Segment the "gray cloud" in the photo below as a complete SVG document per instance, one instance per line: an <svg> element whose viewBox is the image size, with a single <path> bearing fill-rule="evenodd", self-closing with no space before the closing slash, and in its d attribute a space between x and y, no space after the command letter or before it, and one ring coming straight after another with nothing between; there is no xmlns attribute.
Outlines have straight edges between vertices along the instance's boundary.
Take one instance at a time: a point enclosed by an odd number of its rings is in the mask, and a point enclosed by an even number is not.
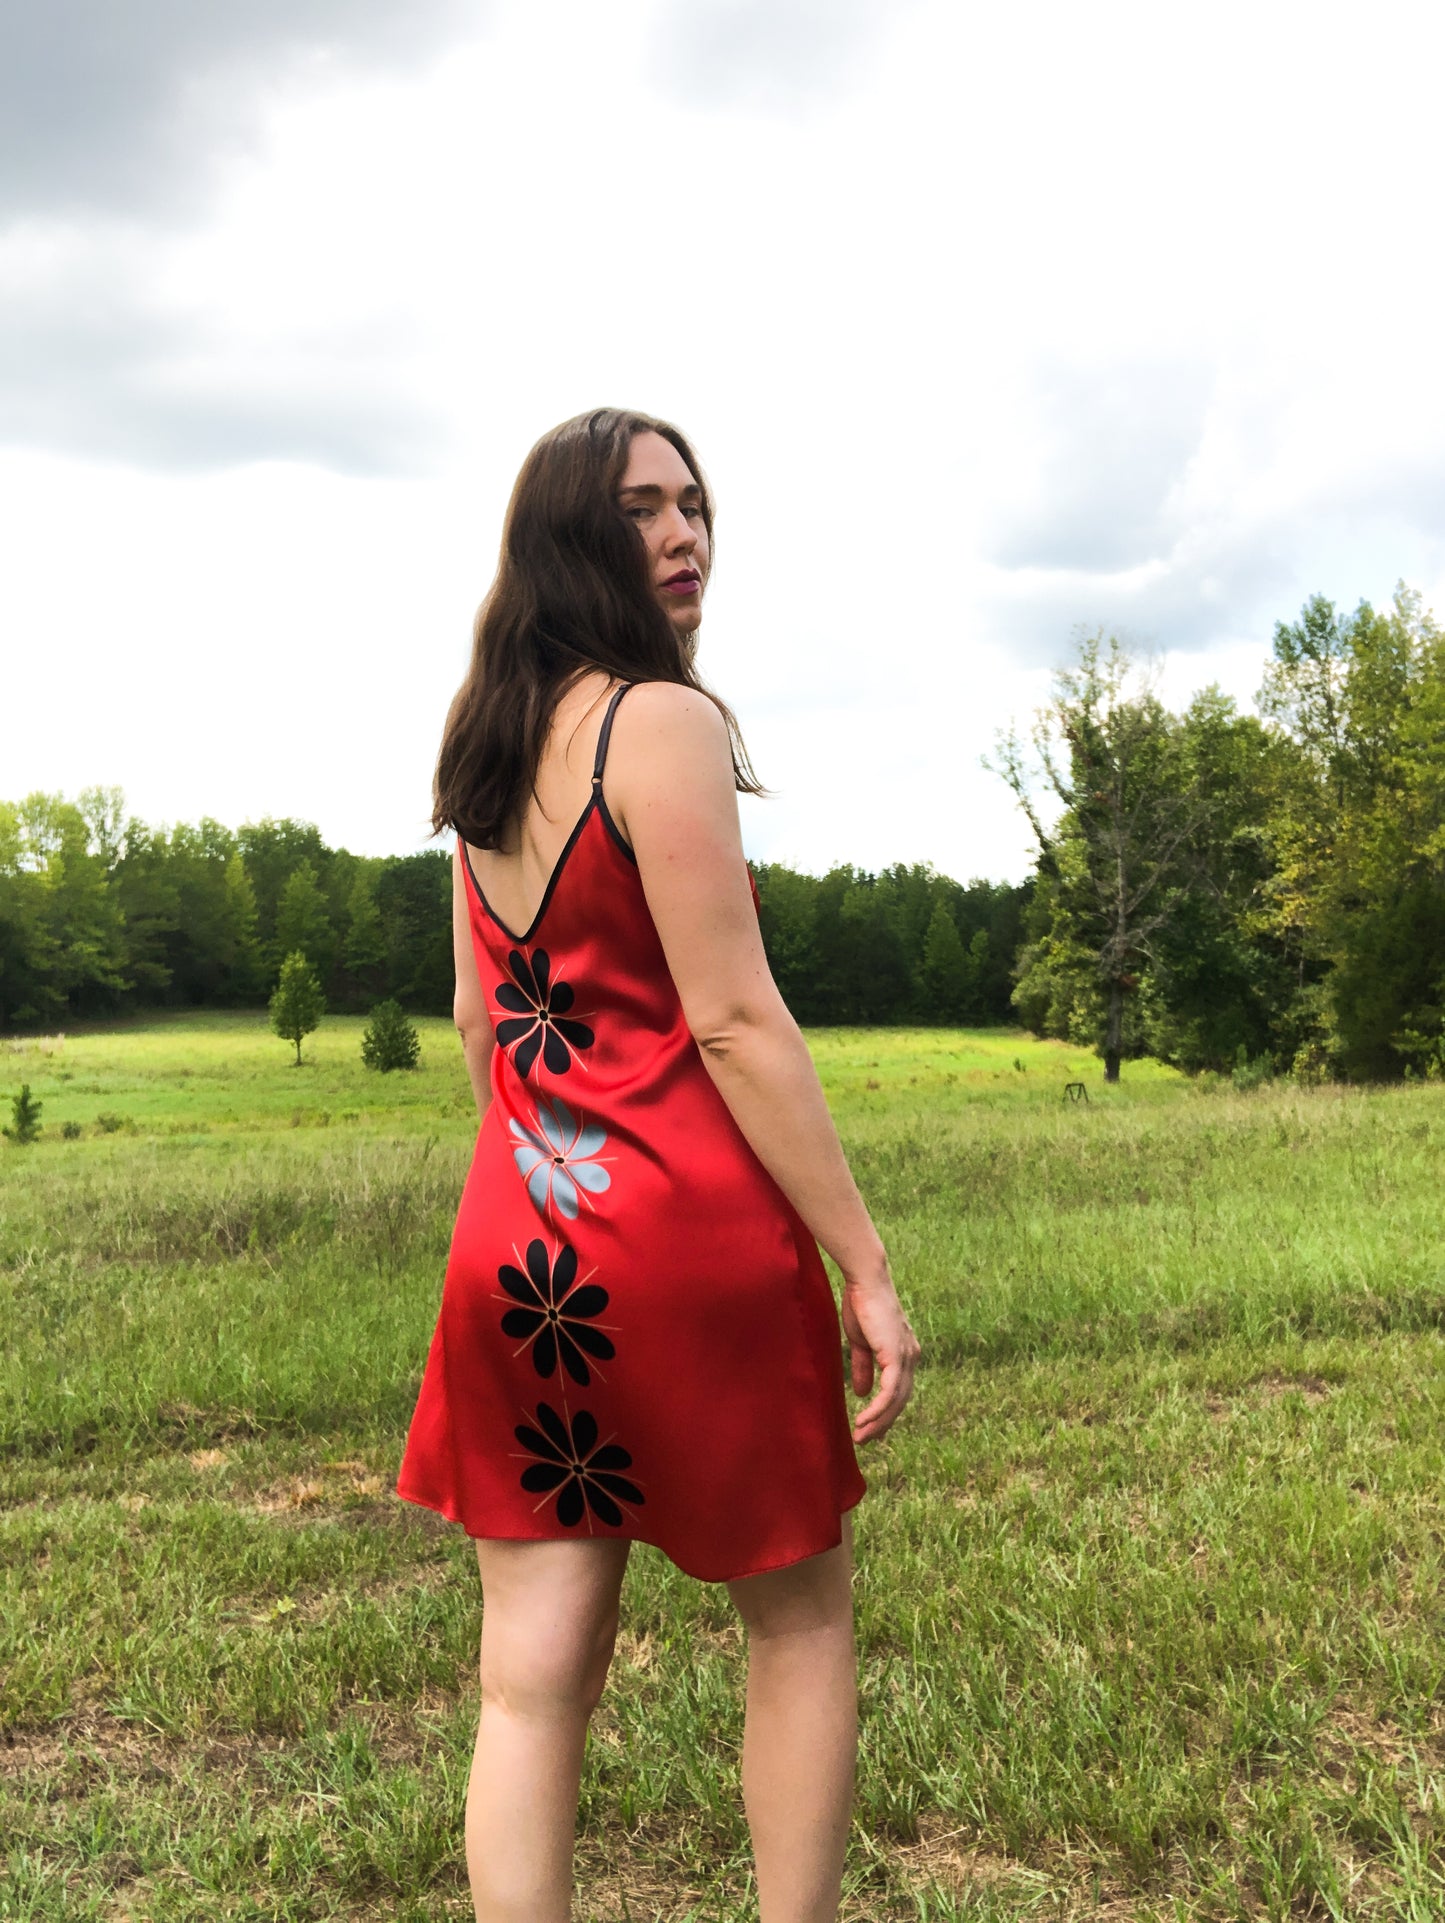
<svg viewBox="0 0 1445 1923"><path fill-rule="evenodd" d="M0 318L0 441L169 469L214 468L259 459L313 460L349 472L403 472L425 464L439 430L398 378L408 343L359 329L327 340L291 341L241 359L203 318L160 305L151 297L147 229L180 235L200 227L220 164L248 147L259 123L258 107L276 85L379 66L405 72L486 16L477 0L148 0L0 0L0 233L8 220L13 252Z"/></svg>
<svg viewBox="0 0 1445 1923"><path fill-rule="evenodd" d="M666 0L658 12L652 56L654 81L688 103L709 108L742 106L785 111L830 92L854 74L903 10L906 0Z"/></svg>
<svg viewBox="0 0 1445 1923"><path fill-rule="evenodd" d="M1022 663L1038 665L1063 658L1076 625L1104 625L1144 647L1196 649L1248 627L1290 590L1299 557L1300 528L1282 523L1273 529L1188 500L1189 471L1204 443L1216 373L1205 361L1160 359L1038 366L1018 407L1018 432L1034 451L1026 475L1002 485L981 536L981 553L996 571L994 590L986 598L988 633Z"/></svg>
<svg viewBox="0 0 1445 1923"><path fill-rule="evenodd" d="M435 446L436 424L396 379L404 345L373 330L241 357L194 319L151 307L104 250L26 294L11 291L0 308L0 417L6 442L172 470L201 470L261 459L316 461L349 473L403 472L424 467Z"/></svg>
<svg viewBox="0 0 1445 1923"><path fill-rule="evenodd" d="M1022 664L1043 665L1064 658L1075 626L1109 626L1138 645L1201 652L1226 639L1269 640L1275 620L1291 617L1308 594L1319 590L1350 606L1359 598L1386 599L1396 577L1428 578L1441 564L1445 454L1431 453L1372 467L1341 462L1330 474L1294 461L1288 453L1295 432L1285 390L1225 394L1204 362L1157 362L1040 369L1019 411L1020 432L1038 447L1023 482L1001 488L979 547L996 572L984 605L983 630Z"/></svg>
<svg viewBox="0 0 1445 1923"><path fill-rule="evenodd" d="M1074 628L1102 626L1143 649L1203 650L1223 640L1255 634L1267 641L1274 619L1290 615L1297 600L1295 585L1306 569L1307 546L1296 526L1267 530L1257 524L1215 530L1166 558L1155 576L1138 582L1088 569L1051 570L1001 582L993 594L984 596L983 628L987 639L1003 647L1021 666L1053 665L1069 653Z"/></svg>
<svg viewBox="0 0 1445 1923"><path fill-rule="evenodd" d="M1204 653L1223 642L1249 640L1268 645L1276 621L1292 619L1309 594L1321 591L1348 608L1363 598L1385 606L1397 578L1420 582L1439 577L1445 546L1429 508L1445 499L1445 456L1432 469L1380 480L1346 478L1317 499L1282 504L1273 511L1202 517L1160 557L1157 568L1133 579L1101 568L1032 569L1001 575L983 598L980 636L1001 647L1021 666L1054 665L1069 655L1074 628L1102 626L1141 648Z"/></svg>
<svg viewBox="0 0 1445 1923"><path fill-rule="evenodd" d="M413 67L477 18L478 7L457 0L229 0L0 0L0 218L33 215L83 216L95 212L136 217L185 214L203 201L215 162L249 143L256 101L263 87L308 68L320 74L360 66Z"/></svg>

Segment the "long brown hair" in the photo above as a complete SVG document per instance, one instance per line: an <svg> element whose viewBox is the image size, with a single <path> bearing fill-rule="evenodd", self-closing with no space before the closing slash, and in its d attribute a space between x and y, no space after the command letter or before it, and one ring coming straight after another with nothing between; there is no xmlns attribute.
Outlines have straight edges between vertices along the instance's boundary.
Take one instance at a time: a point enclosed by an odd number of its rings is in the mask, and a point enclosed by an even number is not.
<svg viewBox="0 0 1445 1923"><path fill-rule="evenodd" d="M762 794L732 711L702 681L693 665L691 640L680 637L656 599L642 536L616 501L634 435L651 430L670 441L700 488L703 519L711 542L715 506L706 478L685 437L670 423L626 410L595 409L563 422L538 439L523 463L507 508L497 574L476 616L470 666L447 714L434 777L433 835L451 828L478 848L495 849L531 794L556 701L581 674L597 667L626 681L666 681L693 688L713 701L727 723L737 789Z"/></svg>

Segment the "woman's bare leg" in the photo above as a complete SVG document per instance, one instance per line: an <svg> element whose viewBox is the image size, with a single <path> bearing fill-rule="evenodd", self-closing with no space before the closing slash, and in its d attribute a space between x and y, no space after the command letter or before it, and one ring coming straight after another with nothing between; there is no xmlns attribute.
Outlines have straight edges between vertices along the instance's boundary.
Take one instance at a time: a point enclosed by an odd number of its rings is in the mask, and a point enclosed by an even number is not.
<svg viewBox="0 0 1445 1923"><path fill-rule="evenodd" d="M748 1630L749 1664L742 1772L744 1801L754 1849L762 1923L836 1923L852 1805L857 1747L856 1667L851 1588L852 1560L851 1512L843 1515L843 1542L836 1548L784 1569L736 1581L728 1585Z"/></svg>
<svg viewBox="0 0 1445 1923"><path fill-rule="evenodd" d="M572 1864L579 1784L587 1722L602 1692L617 1629L619 1593L630 1545L625 1539L581 1539L549 1542L476 1541L484 1597L480 1663L482 1706L466 1801L465 1834L466 1857L477 1923L568 1923L571 1914Z"/></svg>

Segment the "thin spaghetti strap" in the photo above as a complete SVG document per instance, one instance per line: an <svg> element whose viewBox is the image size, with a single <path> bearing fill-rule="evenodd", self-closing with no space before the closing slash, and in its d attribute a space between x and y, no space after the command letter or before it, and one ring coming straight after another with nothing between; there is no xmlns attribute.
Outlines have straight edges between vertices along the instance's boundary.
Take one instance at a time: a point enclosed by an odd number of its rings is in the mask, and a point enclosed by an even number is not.
<svg viewBox="0 0 1445 1923"><path fill-rule="evenodd" d="M621 698L633 683L623 683L614 693L609 703L598 738L592 780L594 784L600 784L603 775L615 710Z"/></svg>

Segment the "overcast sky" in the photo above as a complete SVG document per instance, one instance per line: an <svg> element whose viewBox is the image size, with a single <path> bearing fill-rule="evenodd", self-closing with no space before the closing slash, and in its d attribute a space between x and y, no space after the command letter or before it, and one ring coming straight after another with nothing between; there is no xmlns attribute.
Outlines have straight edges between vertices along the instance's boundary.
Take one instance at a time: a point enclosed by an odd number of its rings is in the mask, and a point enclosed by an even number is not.
<svg viewBox="0 0 1445 1923"><path fill-rule="evenodd" d="M1010 716L1028 717L1079 625L1107 624L1165 655L1164 692L1175 701L1212 679L1249 705L1274 627L1313 592L1383 604L1402 575L1445 614L1445 450L1438 92L1445 14L1413 4L975 5L943 0L183 0L0 0L0 471L1 797L113 782L148 821L298 815L358 853L426 846L432 764L519 462L541 431L589 405L629 405L676 419L697 445L720 502L702 664L737 712L772 801L743 803L748 853L806 867L928 859L956 877L1020 878L1029 864L1025 826L979 757Z"/></svg>

